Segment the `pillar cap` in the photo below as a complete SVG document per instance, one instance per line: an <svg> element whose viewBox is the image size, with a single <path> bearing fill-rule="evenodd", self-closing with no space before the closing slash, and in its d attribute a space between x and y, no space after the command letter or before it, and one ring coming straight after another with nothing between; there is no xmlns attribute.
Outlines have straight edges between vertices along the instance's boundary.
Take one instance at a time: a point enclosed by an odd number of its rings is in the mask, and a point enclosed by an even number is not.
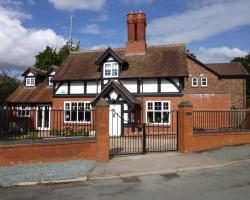
<svg viewBox="0 0 250 200"><path fill-rule="evenodd" d="M105 99L103 98L102 98L97 102L96 106L97 108L104 107L109 107L109 105Z"/></svg>
<svg viewBox="0 0 250 200"><path fill-rule="evenodd" d="M193 107L193 105L188 101L183 101L177 106L180 107Z"/></svg>

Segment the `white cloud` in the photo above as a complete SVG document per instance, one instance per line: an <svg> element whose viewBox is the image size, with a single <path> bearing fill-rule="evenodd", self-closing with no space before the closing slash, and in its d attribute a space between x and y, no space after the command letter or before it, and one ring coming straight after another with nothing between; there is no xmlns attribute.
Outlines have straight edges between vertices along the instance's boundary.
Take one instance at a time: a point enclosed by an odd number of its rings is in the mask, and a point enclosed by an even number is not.
<svg viewBox="0 0 250 200"><path fill-rule="evenodd" d="M80 31L81 33L92 34L100 34L100 29L99 25L95 24L88 24L90 25L86 25L86 27L85 27Z"/></svg>
<svg viewBox="0 0 250 200"><path fill-rule="evenodd" d="M43 50L47 45L57 47L61 47L65 43L65 39L61 36L56 34L52 29L28 29L23 26L21 21L17 15L13 15L7 12L4 7L0 7L0 10L3 10L5 12L0 12L0 39L1 43L0 48L0 70L8 68L17 69L22 70L29 65L33 65L35 62L35 56L38 52Z"/></svg>
<svg viewBox="0 0 250 200"><path fill-rule="evenodd" d="M97 10L101 10L103 7L106 1L107 0L48 0L49 2L53 4L56 9L61 10L71 11L78 10L90 10L94 11Z"/></svg>
<svg viewBox="0 0 250 200"><path fill-rule="evenodd" d="M220 47L208 48L200 47L196 54L197 57L202 61L206 63L221 62L230 62L233 58L238 57L243 57L247 55L249 53L246 51L242 50L238 48Z"/></svg>
<svg viewBox="0 0 250 200"><path fill-rule="evenodd" d="M122 2L128 4L135 5L139 5L146 4L147 5L151 4L156 0L119 0Z"/></svg>
<svg viewBox="0 0 250 200"><path fill-rule="evenodd" d="M85 49L93 50L106 49L109 47L113 48L117 48L121 45L117 44L111 44L113 45L109 44L97 44L99 45L90 46Z"/></svg>
<svg viewBox="0 0 250 200"><path fill-rule="evenodd" d="M200 4L200 8L191 8L184 12L173 15L160 18L153 20L149 23L149 34L148 32L149 39L149 43L153 44L168 43L177 43L184 42L188 43L194 41L205 39L209 37L232 29L241 26L250 24L250 11L249 13L250 1L248 0L240 0L236 1L232 0L213 0L212 3Z"/></svg>

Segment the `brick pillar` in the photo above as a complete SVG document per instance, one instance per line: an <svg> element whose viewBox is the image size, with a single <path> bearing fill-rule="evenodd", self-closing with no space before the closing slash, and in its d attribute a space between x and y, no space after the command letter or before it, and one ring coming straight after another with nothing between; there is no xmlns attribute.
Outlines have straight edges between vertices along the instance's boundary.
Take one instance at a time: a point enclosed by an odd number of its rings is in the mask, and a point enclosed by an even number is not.
<svg viewBox="0 0 250 200"><path fill-rule="evenodd" d="M181 153L186 153L190 152L192 143L193 129L193 107L191 103L187 101L182 101L178 106L179 110L178 108L178 151L183 152Z"/></svg>
<svg viewBox="0 0 250 200"><path fill-rule="evenodd" d="M97 160L100 161L108 161L109 159L109 106L105 99L101 99L96 105L95 122L96 126L95 131L96 129L96 134L97 148L96 146Z"/></svg>

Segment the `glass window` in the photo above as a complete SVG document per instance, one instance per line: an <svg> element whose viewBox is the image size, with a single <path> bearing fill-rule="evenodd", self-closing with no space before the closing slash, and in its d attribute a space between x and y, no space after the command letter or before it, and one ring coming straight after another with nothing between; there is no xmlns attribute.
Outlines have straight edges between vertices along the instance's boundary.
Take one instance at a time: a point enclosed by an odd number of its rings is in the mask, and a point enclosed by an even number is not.
<svg viewBox="0 0 250 200"><path fill-rule="evenodd" d="M65 107L65 112L64 117L66 122L90 122L91 120L91 104L88 102L65 102L64 109Z"/></svg>
<svg viewBox="0 0 250 200"><path fill-rule="evenodd" d="M208 84L207 77L202 77L201 80L201 86L206 87Z"/></svg>
<svg viewBox="0 0 250 200"><path fill-rule="evenodd" d="M192 80L192 87L198 87L198 78L197 77L193 77Z"/></svg>
<svg viewBox="0 0 250 200"><path fill-rule="evenodd" d="M30 117L30 107L28 106L18 106L20 107L16 107L17 111L17 117Z"/></svg>
<svg viewBox="0 0 250 200"><path fill-rule="evenodd" d="M29 77L31 78L26 78L26 86L35 86L35 78L33 77Z"/></svg>
<svg viewBox="0 0 250 200"><path fill-rule="evenodd" d="M54 77L50 76L49 77L48 85L50 86L53 85L52 81L50 80Z"/></svg>
<svg viewBox="0 0 250 200"><path fill-rule="evenodd" d="M169 115L170 111L170 103L167 101L158 101L156 102L147 102L147 122L154 123L170 123Z"/></svg>
<svg viewBox="0 0 250 200"><path fill-rule="evenodd" d="M118 71L119 67L118 63L114 62L109 62L111 63L105 63L104 66L104 77L118 77Z"/></svg>

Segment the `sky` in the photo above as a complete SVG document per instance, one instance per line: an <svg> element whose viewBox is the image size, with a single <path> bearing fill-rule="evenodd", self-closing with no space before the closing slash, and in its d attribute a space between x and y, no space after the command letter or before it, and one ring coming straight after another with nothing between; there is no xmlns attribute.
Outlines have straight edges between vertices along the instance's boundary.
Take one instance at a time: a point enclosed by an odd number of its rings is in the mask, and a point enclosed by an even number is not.
<svg viewBox="0 0 250 200"><path fill-rule="evenodd" d="M145 13L147 18L147 45L163 45L185 43L188 49L198 57L203 63L220 62L229 62L235 57L241 57L247 55L250 51L250 0L136 0L0 0L0 70L8 70L12 72L20 73L28 67L34 65L35 61L35 56L47 46L52 46L57 49L64 45L69 38L70 20L70 16L74 16L73 20L72 35L74 41L80 41L81 50L105 48L108 46L114 47L124 47L127 39L127 32L126 15L130 12L137 12L141 11Z"/></svg>

